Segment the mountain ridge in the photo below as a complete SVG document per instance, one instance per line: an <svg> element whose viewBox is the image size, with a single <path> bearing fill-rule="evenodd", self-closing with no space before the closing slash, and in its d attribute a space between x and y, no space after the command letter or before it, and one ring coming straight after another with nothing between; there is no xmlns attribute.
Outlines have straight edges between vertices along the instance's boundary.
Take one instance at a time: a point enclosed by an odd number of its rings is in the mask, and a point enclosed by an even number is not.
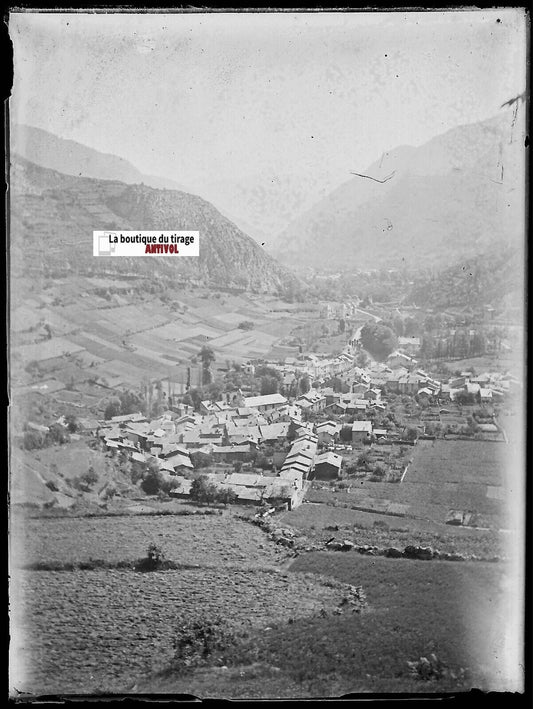
<svg viewBox="0 0 533 709"><path fill-rule="evenodd" d="M171 189L191 193L187 188L168 178L146 174L133 165L129 160L111 153L104 153L74 140L62 138L43 129L23 124L16 124L11 127L11 151L40 166L68 175L101 179L116 180L130 184L144 184L159 189Z"/></svg>
<svg viewBox="0 0 533 709"><path fill-rule="evenodd" d="M318 268L355 268L400 267L416 259L423 266L445 265L451 250L457 258L474 256L479 251L521 243L524 232L524 211L523 186L525 174L523 128L515 112L507 112L486 121L452 128L419 147L402 146L384 154L366 170L339 186L293 222L279 235L273 247L284 245L287 263Z"/></svg>
<svg viewBox="0 0 533 709"><path fill-rule="evenodd" d="M27 263L27 253L32 252L32 267L42 266L53 270L100 271L105 270L136 271L141 275L154 276L159 272L203 283L263 292L281 292L295 279L293 274L267 254L254 240L239 229L206 200L198 196L175 190L159 189L137 184L68 175L39 166L12 152L11 159L11 243L12 265L22 271ZM141 259L92 257L92 231L97 230L153 230L200 230L200 257L170 259L160 255Z"/></svg>

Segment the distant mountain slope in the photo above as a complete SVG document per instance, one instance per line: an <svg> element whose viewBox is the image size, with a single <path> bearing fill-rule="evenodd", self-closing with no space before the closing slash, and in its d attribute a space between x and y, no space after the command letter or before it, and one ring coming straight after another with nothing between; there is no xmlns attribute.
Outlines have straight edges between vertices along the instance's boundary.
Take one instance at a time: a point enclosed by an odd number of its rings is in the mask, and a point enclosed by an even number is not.
<svg viewBox="0 0 533 709"><path fill-rule="evenodd" d="M11 262L14 273L43 266L54 269L71 269L80 272L125 272L150 275L179 273L186 277L206 284L245 288L256 291L280 292L295 281L295 277L206 201L194 195L172 190L159 190L143 185L128 185L121 182L68 176L36 165L12 154L10 181L11 200L10 207L10 246ZM174 258L159 256L132 259L92 257L92 231L109 229L132 230L198 230L200 234L200 257Z"/></svg>
<svg viewBox="0 0 533 709"><path fill-rule="evenodd" d="M329 269L398 267L402 265L444 266L460 258L473 256L478 252L520 244L524 236L524 131L522 118L511 110L487 121L455 128L419 147L400 147L383 156L366 170L351 164L347 169L369 177L353 177L292 223L278 238L277 249L283 248L288 263Z"/></svg>
<svg viewBox="0 0 533 709"><path fill-rule="evenodd" d="M522 309L525 297L525 267L524 254L517 249L506 249L495 252L479 254L474 258L463 261L445 269L432 278L421 278L415 283L407 300L423 307L429 307L438 310L457 307L461 308L467 306L474 309L489 305L500 311L509 308Z"/></svg>
<svg viewBox="0 0 533 709"><path fill-rule="evenodd" d="M47 131L27 125L13 125L10 130L11 151L42 167L49 168L68 175L110 180L116 180L130 184L143 184L159 189L188 190L171 179L144 174L128 161L113 154L105 154L72 140L63 139Z"/></svg>

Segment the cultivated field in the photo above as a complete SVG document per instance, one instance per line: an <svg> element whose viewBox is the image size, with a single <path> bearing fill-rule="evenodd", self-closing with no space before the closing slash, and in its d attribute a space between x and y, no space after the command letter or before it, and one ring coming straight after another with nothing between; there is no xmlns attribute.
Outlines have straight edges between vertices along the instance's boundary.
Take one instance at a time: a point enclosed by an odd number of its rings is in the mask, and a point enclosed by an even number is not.
<svg viewBox="0 0 533 709"><path fill-rule="evenodd" d="M169 379L181 387L184 383L191 360L207 342L214 351L220 364L273 354L281 359L297 353L297 348L282 346L281 341L310 316L296 304L289 304L275 298L211 292L207 289L190 287L186 293L169 288L157 299L145 300L142 285L113 279L81 278L78 283L79 293L72 289L72 283L63 279L53 279L32 299L23 300L15 312L16 339L12 343L13 382L18 385L30 385L56 376L64 384L96 380L113 387L138 388L147 371L152 380L160 378ZM24 370L31 361L40 369L33 377ZM92 409L95 402L87 400L74 401L82 407ZM251 330L241 329L238 325L246 321L253 324ZM193 372L193 385L197 384L197 372Z"/></svg>
<svg viewBox="0 0 533 709"><path fill-rule="evenodd" d="M322 608L334 609L342 599L342 589L315 575L287 574L279 563L286 561L286 550L272 544L260 529L228 516L186 517L39 519L14 520L12 527L12 608L13 657L16 663L11 680L21 693L88 693L133 691L145 674L166 668L172 659L172 639L181 622L198 614L221 615L236 627L249 631L318 614ZM64 562L99 559L116 562L144 557L150 541L159 545L169 559L185 565L183 569L143 574L129 569L107 569L80 571L20 570L23 565L39 562L52 566Z"/></svg>

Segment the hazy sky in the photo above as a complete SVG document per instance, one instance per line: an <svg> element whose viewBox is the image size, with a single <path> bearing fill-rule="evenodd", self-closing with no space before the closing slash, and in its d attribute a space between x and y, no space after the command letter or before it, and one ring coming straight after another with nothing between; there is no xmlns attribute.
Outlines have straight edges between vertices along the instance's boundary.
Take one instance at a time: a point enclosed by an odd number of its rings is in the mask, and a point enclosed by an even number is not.
<svg viewBox="0 0 533 709"><path fill-rule="evenodd" d="M276 230L331 189L350 178L349 170L364 170L386 150L405 144L419 145L450 128L497 115L501 103L525 90L525 24L523 11L507 9L443 13L371 13L61 14L11 13L10 28L15 54L15 80L11 105L12 122L32 125L127 159L144 172L169 177L266 231Z"/></svg>

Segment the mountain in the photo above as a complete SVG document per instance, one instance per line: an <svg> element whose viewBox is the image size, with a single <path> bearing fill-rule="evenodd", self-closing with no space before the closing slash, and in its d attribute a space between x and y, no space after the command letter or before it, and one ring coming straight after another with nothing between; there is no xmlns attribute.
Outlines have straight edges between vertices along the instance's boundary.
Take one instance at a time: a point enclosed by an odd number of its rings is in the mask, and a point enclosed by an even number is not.
<svg viewBox="0 0 533 709"><path fill-rule="evenodd" d="M277 250L283 249L286 263L328 270L395 268L404 266L443 267L458 259L472 257L479 253L514 246L521 247L524 239L524 193L525 175L523 118L514 111L502 111L501 115L483 122L457 127L419 147L400 147L384 155L366 170L350 167L365 176L354 176L290 224L276 239Z"/></svg>
<svg viewBox="0 0 533 709"><path fill-rule="evenodd" d="M128 161L113 154L104 154L78 142L61 138L45 130L25 125L13 125L11 129L11 151L42 167L49 168L68 175L120 181L129 184L143 184L158 189L170 189L185 192L192 192L171 179L158 176L144 174ZM206 195L221 213L241 230L260 244L266 241L266 234L245 220L222 207L217 200L212 200Z"/></svg>
<svg viewBox="0 0 533 709"><path fill-rule="evenodd" d="M25 125L13 125L10 130L11 151L42 167L49 168L68 175L110 180L116 180L130 184L143 184L159 189L172 189L182 191L188 191L171 179L144 174L128 161L115 155L102 153L72 140L63 139L45 130Z"/></svg>
<svg viewBox="0 0 533 709"><path fill-rule="evenodd" d="M10 256L12 273L16 275L27 271L74 271L87 274L117 272L154 277L159 274L180 276L179 280L192 280L206 285L235 287L262 292L281 292L295 284L295 277L206 201L199 197L181 191L157 189L144 185L66 175L37 165L12 153L10 177ZM161 256L141 258L96 258L92 256L92 230L154 230L198 230L200 234L200 257L172 258Z"/></svg>
<svg viewBox="0 0 533 709"><path fill-rule="evenodd" d="M416 279L406 300L422 307L429 307L438 311L450 308L463 308L467 306L474 309L492 305L499 313L510 309L520 313L523 309L525 290L525 265L522 253L516 249L510 248L487 253L479 253L475 258L467 259L449 266L431 277L420 276Z"/></svg>

